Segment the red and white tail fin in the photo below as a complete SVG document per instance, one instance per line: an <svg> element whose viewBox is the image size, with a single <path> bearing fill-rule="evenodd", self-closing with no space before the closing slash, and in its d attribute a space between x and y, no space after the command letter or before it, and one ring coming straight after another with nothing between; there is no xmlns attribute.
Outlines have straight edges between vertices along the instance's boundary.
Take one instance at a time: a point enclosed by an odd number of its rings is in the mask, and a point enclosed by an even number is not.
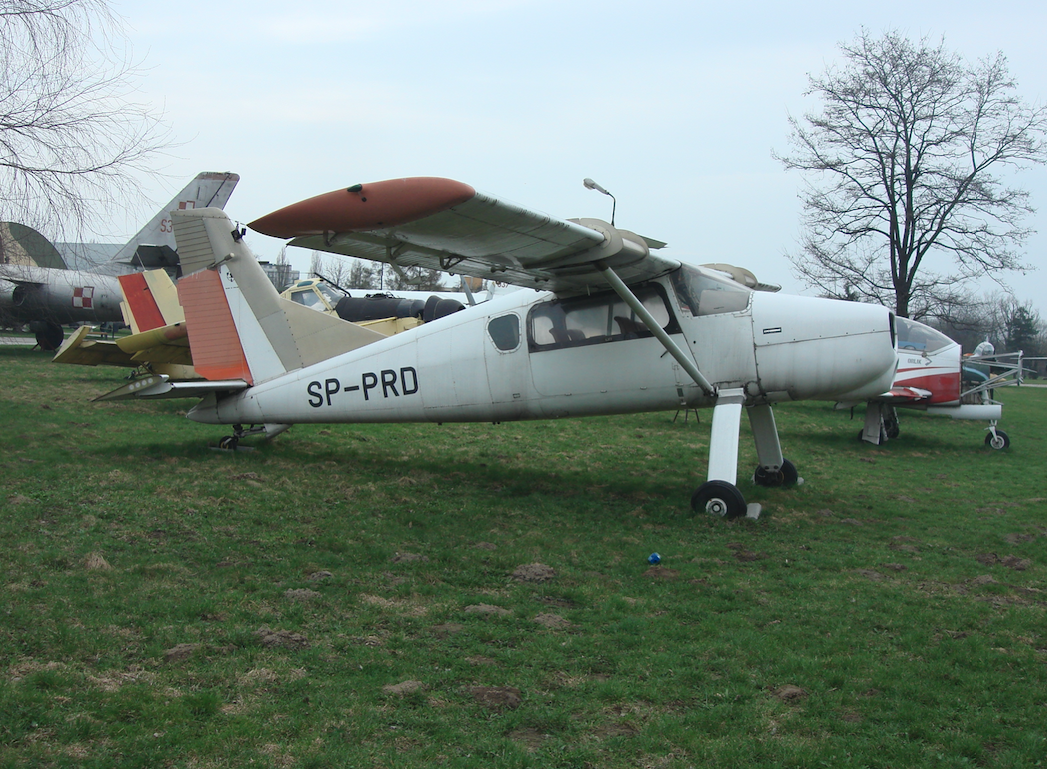
<svg viewBox="0 0 1047 769"><path fill-rule="evenodd" d="M132 328L133 334L184 322L184 314L178 300L177 290L174 283L164 270L151 270L146 272L123 275L118 277L123 297L121 308L125 323Z"/></svg>
<svg viewBox="0 0 1047 769"><path fill-rule="evenodd" d="M185 313L194 365L198 373L210 380L242 379L253 385L385 338L383 335L281 298L242 239L242 234L220 208L173 211L172 217L183 274L178 284L178 297Z"/></svg>

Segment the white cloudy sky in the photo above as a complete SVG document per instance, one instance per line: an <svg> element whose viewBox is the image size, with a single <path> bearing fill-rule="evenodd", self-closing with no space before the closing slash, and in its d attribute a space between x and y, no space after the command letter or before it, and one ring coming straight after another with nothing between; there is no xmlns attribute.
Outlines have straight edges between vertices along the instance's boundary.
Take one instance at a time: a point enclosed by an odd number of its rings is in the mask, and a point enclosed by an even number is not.
<svg viewBox="0 0 1047 769"><path fill-rule="evenodd" d="M618 197L618 225L670 243L669 255L693 262L728 261L748 267L762 279L801 291L784 254L795 250L800 229L799 175L784 172L771 150L788 151L788 119L818 107L805 93L808 73L820 73L862 26L876 33L893 27L914 37L926 35L973 59L1003 51L1027 102L1047 103L1047 7L1041 2L840 2L633 2L578 0L253 0L154 2L150 0L112 0L144 69L140 97L162 110L178 145L161 163L164 176L146 183L154 203L163 203L199 170L234 171L243 177L226 210L244 222L306 197L360 182L419 175L455 177L485 192L562 218L588 216L610 219L610 200L581 186L591 176ZM1039 212L1028 223L1040 232L1027 243L1027 260L1044 268L1027 276L1009 276L1018 296L1047 314L1047 171L1037 167L1017 180L1032 192ZM151 210L144 204L107 235L128 237ZM275 258L282 243L251 234L248 241L261 258Z"/></svg>

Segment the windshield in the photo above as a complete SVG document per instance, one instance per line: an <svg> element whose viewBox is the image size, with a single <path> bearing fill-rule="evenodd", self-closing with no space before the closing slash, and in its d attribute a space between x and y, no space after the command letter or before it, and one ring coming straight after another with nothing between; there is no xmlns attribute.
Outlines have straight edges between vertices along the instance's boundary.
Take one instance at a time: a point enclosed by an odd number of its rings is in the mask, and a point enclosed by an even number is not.
<svg viewBox="0 0 1047 769"><path fill-rule="evenodd" d="M897 317L896 322L898 341L898 349L903 350L912 350L929 353L934 352L955 343L952 339L932 328L921 323L902 317Z"/></svg>
<svg viewBox="0 0 1047 769"><path fill-rule="evenodd" d="M672 284L682 309L694 316L700 316L742 311L748 307L751 290L726 278L719 278L685 264L672 275Z"/></svg>

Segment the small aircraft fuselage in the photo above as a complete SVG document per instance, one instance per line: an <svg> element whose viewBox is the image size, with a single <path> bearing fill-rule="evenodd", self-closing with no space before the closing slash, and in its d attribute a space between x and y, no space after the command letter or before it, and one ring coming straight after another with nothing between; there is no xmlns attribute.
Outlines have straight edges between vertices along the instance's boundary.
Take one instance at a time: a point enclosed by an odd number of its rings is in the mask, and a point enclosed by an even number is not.
<svg viewBox="0 0 1047 769"><path fill-rule="evenodd" d="M565 298L549 292L521 290L248 388L240 393L207 398L189 412L189 419L207 423L453 422L506 421L663 410L714 405L716 400L691 378L614 291ZM896 364L892 313L881 307L752 291L703 268L684 266L662 277L634 287L635 295L674 342L691 356L716 390L740 389L748 406L803 399L854 400L869 398L890 389Z"/></svg>

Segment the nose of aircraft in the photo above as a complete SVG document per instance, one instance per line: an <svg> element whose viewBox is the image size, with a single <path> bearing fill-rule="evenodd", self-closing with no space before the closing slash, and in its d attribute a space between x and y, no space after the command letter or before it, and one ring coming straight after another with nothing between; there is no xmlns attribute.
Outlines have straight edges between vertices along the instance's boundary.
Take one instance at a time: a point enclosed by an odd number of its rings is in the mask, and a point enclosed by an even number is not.
<svg viewBox="0 0 1047 769"><path fill-rule="evenodd" d="M890 390L896 366L896 356L892 313L883 307L858 303L807 297L759 293L753 296L752 311L754 343L762 390L768 394L786 392L791 399L863 400Z"/></svg>

